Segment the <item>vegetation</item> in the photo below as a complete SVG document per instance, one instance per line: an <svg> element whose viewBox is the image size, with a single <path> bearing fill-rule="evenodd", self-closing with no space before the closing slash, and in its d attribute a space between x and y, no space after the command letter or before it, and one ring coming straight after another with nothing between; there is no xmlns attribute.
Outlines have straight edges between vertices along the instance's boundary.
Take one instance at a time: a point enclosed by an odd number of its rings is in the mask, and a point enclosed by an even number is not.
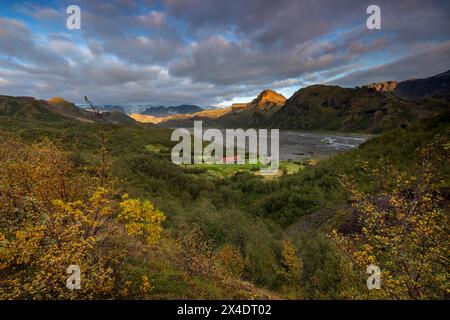
<svg viewBox="0 0 450 320"><path fill-rule="evenodd" d="M419 173L412 176L388 166L383 170L373 169L372 173L379 182L390 178L385 182L393 186L378 197L371 197L359 191L352 182L346 180L345 184L352 194L355 208L359 212L357 230L347 234L340 234L334 229L333 237L344 252L348 253L359 268L364 271L368 265L375 264L383 267L381 274L383 281L381 290L374 291L376 295L385 298L410 299L439 298L447 297L449 292L448 253L449 243L448 205L442 195L442 189L448 176L450 141L439 136L421 149L419 155Z"/></svg>
<svg viewBox="0 0 450 320"><path fill-rule="evenodd" d="M448 169L442 161L448 155L449 127L447 114L409 128L390 131L365 143L358 149L341 154L275 179L267 180L251 171L234 171L218 175L208 173L209 168L175 166L170 161L170 130L141 125L78 122L69 120L48 122L0 117L1 156L0 183L1 210L0 235L0 295L5 298L236 298L368 298L363 264L373 260L380 266L389 291L394 292L389 282L398 286L394 294L370 293L370 297L407 298L441 298L447 295L447 274L434 261L449 265L442 255L448 251L448 242L442 240L438 248L434 244L447 233ZM70 291L65 287L66 269L69 264L80 264L83 277L81 290ZM431 278L422 272L417 284L412 285L398 264L405 260L417 277L417 270L433 270ZM405 225L390 225L391 216L400 221L405 208L418 207ZM394 247L397 234L406 231L410 248ZM430 236L424 256L419 255L420 234ZM395 202L387 207L370 206L381 197ZM389 164L392 172L374 178L366 172L379 173ZM387 231L394 232L383 247L378 237ZM386 221L386 229L368 232L379 222ZM419 212L430 223L426 228L417 221ZM410 202L408 197L419 193L421 197ZM342 181L352 181L350 189ZM405 255L393 255L399 249ZM441 177L438 181L424 177ZM386 246L395 250L387 254ZM352 201L358 210L351 210ZM335 237L328 237L335 228ZM363 261L355 254L366 257Z"/></svg>

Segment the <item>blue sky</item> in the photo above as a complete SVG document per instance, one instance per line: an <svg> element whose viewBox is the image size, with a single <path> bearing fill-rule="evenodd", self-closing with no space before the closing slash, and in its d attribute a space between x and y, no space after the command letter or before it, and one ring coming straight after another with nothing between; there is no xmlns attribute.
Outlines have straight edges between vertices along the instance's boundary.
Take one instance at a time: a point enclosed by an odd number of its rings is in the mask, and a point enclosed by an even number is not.
<svg viewBox="0 0 450 320"><path fill-rule="evenodd" d="M376 81L397 80L430 76L450 69L450 1L376 1L381 9L381 30L368 30L365 23L367 18L366 9L372 2L348 0L335 1L329 0L237 0L233 1L207 0L173 0L49 1L21 1L1 0L0 5L0 94L33 96L45 99L58 95L79 104L87 94L95 103L108 104L145 103L160 105L189 103L201 105L215 105L226 106L233 102L248 101L268 87L288 97L302 87L316 83L358 86ZM78 5L81 10L81 30L66 29L66 7L72 4Z"/></svg>

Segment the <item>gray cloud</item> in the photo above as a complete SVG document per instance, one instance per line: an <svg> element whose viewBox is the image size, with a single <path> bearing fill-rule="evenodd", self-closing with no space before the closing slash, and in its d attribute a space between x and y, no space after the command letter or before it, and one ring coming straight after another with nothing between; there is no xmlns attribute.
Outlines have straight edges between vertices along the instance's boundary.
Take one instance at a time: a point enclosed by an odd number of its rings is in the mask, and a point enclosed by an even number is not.
<svg viewBox="0 0 450 320"><path fill-rule="evenodd" d="M350 37L343 41L332 42L327 40L319 41L308 41L289 49L283 50L274 49L260 50L251 43L230 41L222 37L214 36L203 41L193 44L184 57L172 65L169 70L174 76L189 77L194 81L207 82L218 84L230 84L238 82L245 84L270 82L289 78L298 77L309 72L316 72L342 64L346 64L364 54L379 49L383 44L384 40L378 40L367 43L356 41Z"/></svg>
<svg viewBox="0 0 450 320"><path fill-rule="evenodd" d="M363 85L375 82L380 82L390 80L396 80L401 81L413 78L421 78L431 76L445 71L450 70L450 40L442 44L437 45L422 52L404 58L397 61L368 69L351 73L346 76L330 82L342 86L352 87L356 85Z"/></svg>
<svg viewBox="0 0 450 320"><path fill-rule="evenodd" d="M104 2L84 0L76 1L82 9L82 31L69 31L64 28L65 6L74 1L59 1L54 8L39 6L25 2L16 6L17 10L30 16L31 21L52 30L47 34L34 33L30 25L12 18L0 17L0 94L32 95L45 98L58 94L78 103L84 95L91 95L100 103L117 103L136 102L213 104L239 96L251 96L266 88L283 89L311 84L315 82L334 83L351 86L382 80L427 76L447 69L450 20L450 5L448 1L393 1L381 0L377 2L382 7L382 30L372 31L365 29L367 3L351 0L334 1L330 0L249 0L243 1L201 0L115 0Z"/></svg>
<svg viewBox="0 0 450 320"><path fill-rule="evenodd" d="M0 17L0 53L14 59L19 59L30 63L41 64L63 64L66 62L64 58L53 52L44 46L36 44L32 38L30 29L23 23L14 19Z"/></svg>

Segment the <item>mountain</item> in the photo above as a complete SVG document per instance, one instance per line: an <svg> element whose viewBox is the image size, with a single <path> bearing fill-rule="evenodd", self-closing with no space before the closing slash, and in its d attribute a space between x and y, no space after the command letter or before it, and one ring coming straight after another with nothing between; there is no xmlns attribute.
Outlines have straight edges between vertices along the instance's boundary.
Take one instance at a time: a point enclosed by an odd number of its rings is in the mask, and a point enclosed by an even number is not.
<svg viewBox="0 0 450 320"><path fill-rule="evenodd" d="M206 126L233 127L258 127L266 124L273 114L282 108L286 100L284 96L270 89L266 89L259 94L254 100L249 103L242 103L234 104L228 108L205 110L191 114L179 114L157 118L154 115L147 117L135 114L129 115L139 122L158 124L171 127L175 126L191 126L193 121L198 120L202 120Z"/></svg>
<svg viewBox="0 0 450 320"><path fill-rule="evenodd" d="M55 97L48 100L47 102L57 110L61 114L69 118L72 118L77 120L93 122L112 123L116 124L121 123L134 123L134 120L132 119L122 111L115 106L105 106L98 108L100 112L95 112L90 109L83 109L79 108L74 104L63 99L59 97ZM107 110L109 111L102 111Z"/></svg>
<svg viewBox="0 0 450 320"><path fill-rule="evenodd" d="M282 95L270 89L266 89L259 94L254 100L246 104L235 104L231 106L231 111L227 113L218 119L218 123L223 126L242 127L259 127L265 124L269 118L283 107L287 99Z"/></svg>
<svg viewBox="0 0 450 320"><path fill-rule="evenodd" d="M140 114L152 116L157 117L164 117L173 115L178 114L192 114L198 112L203 111L203 109L197 106L193 105L181 105L177 106L164 106L154 107L148 108L141 112L140 113Z"/></svg>
<svg viewBox="0 0 450 320"><path fill-rule="evenodd" d="M380 92L389 92L400 98L412 100L417 100L429 98L447 99L450 100L450 70L431 77L420 79L413 79L400 82L392 81L371 84L367 87L373 88Z"/></svg>
<svg viewBox="0 0 450 320"><path fill-rule="evenodd" d="M437 101L418 102L401 99L391 94L387 94L373 86L367 86L360 88L344 88L337 86L315 85L298 90L291 98L286 101L286 105L273 115L271 122L271 127L290 129L320 130L355 131L377 133L416 122L420 119L433 116L448 108L448 103Z"/></svg>
<svg viewBox="0 0 450 320"><path fill-rule="evenodd" d="M109 112L118 111L116 112L126 113L125 108L123 106L117 105L105 105L101 106L96 106L97 109L101 111L105 111Z"/></svg>
<svg viewBox="0 0 450 320"><path fill-rule="evenodd" d="M88 115L87 111L82 110L60 98L56 97L51 99L48 101L42 100L38 100L32 97L22 97L0 96L0 115L29 120L35 120L49 122L64 120L71 118L89 122L94 122Z"/></svg>
<svg viewBox="0 0 450 320"><path fill-rule="evenodd" d="M46 103L50 105L50 109L57 112L58 114L67 118L77 119L78 120L88 122L94 122L94 118L92 117L92 113L85 110L79 108L74 104L68 101L67 101L60 97L54 97L46 101L44 100L40 100L41 105L46 106Z"/></svg>
<svg viewBox="0 0 450 320"><path fill-rule="evenodd" d="M151 115L147 115L136 113L130 114L130 117L139 122L144 123L159 124L170 127L175 126L190 126L194 120L202 120L209 124L213 124L215 120L219 118L230 111L231 111L231 108L222 108L224 109L205 110L192 114L178 114L162 117L156 117Z"/></svg>
<svg viewBox="0 0 450 320"><path fill-rule="evenodd" d="M280 94L270 89L264 90L252 102L235 104L227 108L197 112L192 114L178 114L161 117L140 115L131 115L136 121L157 124L161 126L176 127L190 127L194 120L202 120L206 126L211 126L232 128L267 127L300 130L322 130L356 132L378 133L395 128L408 126L422 119L432 117L448 109L449 101L445 99L429 98L423 97L444 97L448 86L448 72L426 79L405 81L400 83L393 81L372 84L358 88L345 88L337 86L321 85L315 85L300 89L288 100ZM419 86L420 83L422 94L415 94L424 98L417 100L406 99L405 96L412 97L412 93L407 93L409 89Z"/></svg>
<svg viewBox="0 0 450 320"><path fill-rule="evenodd" d="M122 112L114 111L97 113L79 108L74 104L59 97L54 97L48 100L38 100L32 97L24 97L0 96L0 116L7 116L20 119L35 120L45 122L52 122L74 120L85 122L125 123L134 123L135 121Z"/></svg>

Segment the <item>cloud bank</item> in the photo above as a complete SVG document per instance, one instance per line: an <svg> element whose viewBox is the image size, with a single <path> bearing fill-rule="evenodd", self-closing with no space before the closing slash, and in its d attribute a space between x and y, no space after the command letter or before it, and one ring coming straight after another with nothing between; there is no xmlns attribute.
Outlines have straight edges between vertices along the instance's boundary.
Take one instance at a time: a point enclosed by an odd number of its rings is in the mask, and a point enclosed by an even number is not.
<svg viewBox="0 0 450 320"><path fill-rule="evenodd" d="M266 88L273 88L288 96L300 87L315 83L330 83L348 86L360 85L374 81L399 80L430 75L450 69L450 3L446 1L378 1L382 14L382 30L369 30L365 27L367 3L354 0L331 1L261 0L231 1L209 0L116 0L105 2L77 1L82 13L82 30L69 30L64 26L67 15L64 9L74 1L47 1L36 4L26 1L2 2L0 21L0 94L33 96L47 98L58 95L80 103L84 95L90 96L97 103L122 103L145 102L156 104L192 103L202 105L223 104L238 97L249 97Z"/></svg>

